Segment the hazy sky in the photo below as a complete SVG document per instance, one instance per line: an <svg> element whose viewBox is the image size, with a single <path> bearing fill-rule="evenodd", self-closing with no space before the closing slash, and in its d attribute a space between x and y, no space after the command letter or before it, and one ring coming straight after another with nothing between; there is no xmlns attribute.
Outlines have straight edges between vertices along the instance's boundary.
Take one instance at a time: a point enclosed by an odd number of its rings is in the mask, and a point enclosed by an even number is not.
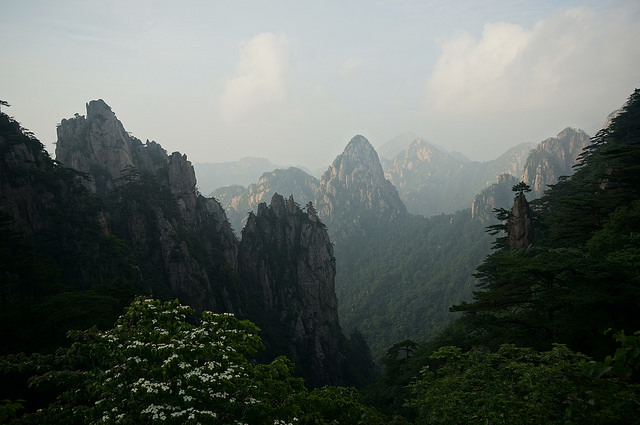
<svg viewBox="0 0 640 425"><path fill-rule="evenodd" d="M2 50L0 57L0 98L13 105L5 111L37 135L53 153L56 123L77 113L84 114L86 101L102 98L109 104L129 132L143 140L157 140L166 150L185 152L192 162L234 161L245 156L261 156L279 164L298 164L313 168L329 165L354 135L363 134L376 147L404 131L412 131L437 144L479 160L491 159L517 143L541 141L570 126L595 134L609 112L621 106L636 87L640 87L640 1L519 0L455 1L409 0L315 1L171 0L69 1L1 0L0 7Z"/></svg>

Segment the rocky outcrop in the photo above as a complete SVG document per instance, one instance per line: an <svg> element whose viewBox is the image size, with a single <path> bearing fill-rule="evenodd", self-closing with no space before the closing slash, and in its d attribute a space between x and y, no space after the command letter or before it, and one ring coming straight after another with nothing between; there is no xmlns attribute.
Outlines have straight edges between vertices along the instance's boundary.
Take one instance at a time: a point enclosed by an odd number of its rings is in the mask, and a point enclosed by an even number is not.
<svg viewBox="0 0 640 425"><path fill-rule="evenodd" d="M534 235L531 210L524 194L525 193L518 193L515 198L507 224L508 228L507 235L507 246L512 249L526 248L532 244Z"/></svg>
<svg viewBox="0 0 640 425"><path fill-rule="evenodd" d="M175 152L170 155L157 143L152 141L144 143L128 134L109 106L102 100L93 100L86 105L87 117L77 114L72 118L62 120L58 130L56 153L58 162L91 176L87 188L108 201L109 209L105 213L109 227L118 236L128 241L136 254L152 265L143 276L150 284L149 291L172 294L197 309L233 311L240 308L238 299L226 287L226 268L236 269L237 241L222 208L215 199L203 197L197 192L195 170L185 155Z"/></svg>
<svg viewBox="0 0 640 425"><path fill-rule="evenodd" d="M66 166L92 175L93 181L88 184L93 191L104 193L112 188L113 183L122 176L123 169L134 166L132 147L132 139L125 130L122 124L104 101L95 99L86 105L87 117L77 114L71 119L63 119L57 129L56 159Z"/></svg>
<svg viewBox="0 0 640 425"><path fill-rule="evenodd" d="M492 209L508 205L511 201L511 197L512 193L511 188L519 182L517 178L509 174L502 174L497 177L497 182L482 191L476 196L472 205L471 212L472 218L480 221L483 223L489 223L495 220L495 213Z"/></svg>
<svg viewBox="0 0 640 425"><path fill-rule="evenodd" d="M521 169L522 174L505 174L499 178L498 183L490 186L475 197L472 207L472 216L484 222L493 220L492 208L503 208L510 203L510 198L512 194L511 188L521 180L532 188L528 198L533 199L541 197L549 185L556 183L559 177L573 174L573 167L576 163L579 155L590 142L589 136L581 130L566 128L555 137L547 139L539 143L526 157L526 161ZM521 175L521 179L514 177Z"/></svg>
<svg viewBox="0 0 640 425"><path fill-rule="evenodd" d="M532 197L537 198L542 196L549 185L556 183L559 177L573 175L573 167L576 163L578 157L585 147L591 143L590 138L584 131L570 128L566 128L555 137L546 139L538 144L528 157L524 168L522 180L530 186L532 190Z"/></svg>
<svg viewBox="0 0 640 425"><path fill-rule="evenodd" d="M390 181L385 178L377 153L365 137L358 135L351 139L341 155L337 157L329 168L322 176L316 198L316 202L318 214L329 228L334 240L338 240L363 231L366 227L365 222L386 222L407 214L407 210L400 198L396 189Z"/></svg>
<svg viewBox="0 0 640 425"><path fill-rule="evenodd" d="M238 266L241 275L248 286L248 290L256 299L248 316L263 329L267 345L276 352L283 352L299 365L300 373L314 385L335 384L335 371L339 369L340 359L340 339L341 331L338 323L337 300L335 293L335 259L333 255L333 247L325 227L310 202L304 211L297 205L292 196L287 200L275 193L268 207L266 203L260 203L256 214L251 213L243 230L238 257Z"/></svg>
<svg viewBox="0 0 640 425"><path fill-rule="evenodd" d="M253 183L245 188L241 186L232 186L219 188L213 192L213 196L222 204L234 229L239 232L244 226L249 211L256 211L258 204L269 202L276 192L290 195L304 203L314 201L319 185L319 181L299 168L291 167L284 169L279 169L263 173L257 183Z"/></svg>
<svg viewBox="0 0 640 425"><path fill-rule="evenodd" d="M194 168L185 155L175 152L169 155L155 142L143 143L128 135L109 107L101 101L91 101L87 107L87 118L79 116L61 122L57 151L61 161L68 161L93 178L95 184L88 188L104 198L108 207L105 214L110 231L128 242L140 263L144 282L157 282L147 287L156 297L175 297L197 309L230 312L255 321L262 330L268 354L272 356L285 354L295 362L300 373L314 385L334 383L340 374L342 334L338 322L335 288L335 262L332 243L312 204L318 181L300 170L293 168L265 173L259 183L250 187L246 198L234 200L237 211L245 214L256 204L258 212L249 214L240 242L236 239L222 206L213 198L205 198L198 193ZM304 211L295 203L293 195L287 200L272 191L271 182L281 188L285 186L309 203ZM269 207L264 201L266 196L272 196Z"/></svg>

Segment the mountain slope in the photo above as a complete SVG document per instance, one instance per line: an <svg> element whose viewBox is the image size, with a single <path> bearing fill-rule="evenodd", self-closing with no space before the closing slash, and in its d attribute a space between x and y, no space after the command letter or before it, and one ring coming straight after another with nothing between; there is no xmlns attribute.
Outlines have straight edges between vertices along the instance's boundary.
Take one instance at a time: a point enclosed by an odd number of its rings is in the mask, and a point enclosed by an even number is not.
<svg viewBox="0 0 640 425"><path fill-rule="evenodd" d="M314 200L319 186L319 181L302 170L294 167L290 167L286 169L279 169L269 172L263 173L257 183L253 183L245 188L241 186L231 186L218 188L212 194L224 207L230 222L238 234L243 228L248 213L255 210L260 203L269 202L275 193L282 193L295 196L294 198L304 203Z"/></svg>
<svg viewBox="0 0 640 425"><path fill-rule="evenodd" d="M351 139L343 151L322 176L315 203L319 215L327 225L333 240L338 241L355 233L362 233L370 223L389 222L399 217L407 215L407 211L392 183L385 178L377 153L365 137L358 135Z"/></svg>
<svg viewBox="0 0 640 425"><path fill-rule="evenodd" d="M238 243L220 205L214 199L201 197L197 190L194 170L185 155L175 152L169 156L156 142L143 143L129 135L103 100L88 103L86 117L78 115L61 123L57 151L64 160L81 167L81 171L66 168L49 158L40 142L22 132L18 124L2 114L0 124L1 181L0 186L0 253L12 262L0 261L0 272L10 278L2 283L2 335L6 352L27 348L42 351L63 343L65 330L95 325L107 326L136 293L162 299L176 299L197 309L231 313L257 321L268 349L262 356L268 360L283 354L296 360L298 374L307 378L313 387L371 374L372 363L354 361L348 356L366 353L360 342L346 339L340 331L334 287L335 265L328 233L309 204L306 214L293 201L274 196L271 207L261 206L244 233L247 238ZM42 331L47 337L33 338Z"/></svg>
<svg viewBox="0 0 640 425"><path fill-rule="evenodd" d="M473 201L475 195L496 181L498 176L505 173L517 176L521 175L526 158L533 144L522 144L512 148L495 160L484 162L464 161L433 146L421 139L416 139L407 149L399 154L391 161L384 161L385 175L398 189L401 198L406 205L409 212L427 217L443 213L449 213L468 208Z"/></svg>

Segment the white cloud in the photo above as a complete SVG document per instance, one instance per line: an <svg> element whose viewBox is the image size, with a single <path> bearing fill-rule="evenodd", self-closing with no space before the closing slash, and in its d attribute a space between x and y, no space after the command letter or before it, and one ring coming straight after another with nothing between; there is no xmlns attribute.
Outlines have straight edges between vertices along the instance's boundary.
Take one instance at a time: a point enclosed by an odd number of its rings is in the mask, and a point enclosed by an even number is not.
<svg viewBox="0 0 640 425"><path fill-rule="evenodd" d="M637 20L640 15L640 6L624 2L622 8L596 11L586 8L575 8L566 10L538 23L531 29L508 23L487 23L480 38L475 38L467 33L461 33L442 44L442 52L426 84L426 103L429 115L442 117L453 116L456 120L489 129L494 128L505 133L515 129L526 131L535 125L529 121L535 112L538 121L547 119L554 126L561 121L566 125L579 126L589 131L596 131L589 124L601 124L608 110L623 103L640 81L637 71L640 66L640 27Z"/></svg>
<svg viewBox="0 0 640 425"><path fill-rule="evenodd" d="M350 58L344 62L340 70L340 75L344 77L348 76L362 64L362 59L358 58Z"/></svg>
<svg viewBox="0 0 640 425"><path fill-rule="evenodd" d="M219 101L219 112L226 121L235 121L258 108L280 102L286 99L287 95L286 76L290 66L290 62L287 41L284 36L278 36L272 33L260 33L244 43L240 46L239 58L232 75L226 82L224 90Z"/></svg>

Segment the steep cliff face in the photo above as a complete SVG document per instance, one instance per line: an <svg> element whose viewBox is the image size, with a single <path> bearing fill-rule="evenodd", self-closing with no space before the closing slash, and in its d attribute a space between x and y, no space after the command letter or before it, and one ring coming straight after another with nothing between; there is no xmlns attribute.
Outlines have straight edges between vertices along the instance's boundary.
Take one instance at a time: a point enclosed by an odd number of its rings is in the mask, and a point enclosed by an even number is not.
<svg viewBox="0 0 640 425"><path fill-rule="evenodd" d="M520 193L516 195L509 219L507 223L508 228L507 237L507 245L509 248L516 249L525 248L531 245L534 236L533 229L533 224L531 210L524 194Z"/></svg>
<svg viewBox="0 0 640 425"><path fill-rule="evenodd" d="M530 186L532 190L532 195L535 199L541 197L550 184L555 184L560 176L568 176L574 173L572 168L581 152L590 142L590 137L583 131L570 128L566 128L555 137L547 139L539 143L528 157L524 168L522 180Z"/></svg>
<svg viewBox="0 0 640 425"><path fill-rule="evenodd" d="M407 214L407 210L400 198L396 189L390 181L385 178L377 153L365 137L357 135L349 142L342 154L337 157L327 171L322 176L316 199L318 214L327 225L332 233L332 239L341 239L355 233L362 232L364 228L362 225L364 221L386 222Z"/></svg>
<svg viewBox="0 0 640 425"><path fill-rule="evenodd" d="M238 242L221 206L215 199L202 197L197 191L195 171L186 156L176 152L169 155L155 142L143 143L128 135L109 107L101 101L92 101L87 108L87 118L78 116L61 122L57 151L61 161L68 161L93 178L96 184L87 186L104 199L108 229L128 243L136 257L146 290L159 298L175 297L197 309L231 312L254 321L262 328L269 355L286 355L297 363L299 372L314 385L333 383L340 375L342 357L340 344L345 340L338 323L333 248L326 230L311 203L318 181L297 168L265 173L259 184L251 186L247 198L236 206L244 215L251 204L258 204L257 214L250 214L243 232L242 242ZM291 198L287 201L273 193L270 205L262 202L271 190L270 181L290 184L291 192L303 193L307 207L303 212Z"/></svg>
<svg viewBox="0 0 640 425"><path fill-rule="evenodd" d="M286 201L280 194L274 194L269 205L261 203L256 214L251 213L243 230L238 257L238 266L241 275L248 286L248 291L256 297L255 302L248 314L265 332L266 342L274 352L283 352L298 364L302 375L315 385L332 384L340 363L340 341L341 331L338 323L337 300L335 293L335 259L333 255L333 247L325 227L320 221L314 207L309 203L303 212L291 197Z"/></svg>
<svg viewBox="0 0 640 425"><path fill-rule="evenodd" d="M492 209L508 205L511 201L512 192L511 188L520 182L517 178L509 174L502 174L497 177L497 182L483 190L475 197L471 210L472 218L480 221L483 223L488 223L495 220L495 214Z"/></svg>
<svg viewBox="0 0 640 425"><path fill-rule="evenodd" d="M159 296L178 296L196 309L233 310L240 302L225 288L226 268L236 268L237 242L222 208L215 200L202 197L197 191L194 167L186 156L175 152L170 155L157 143L148 141L144 143L128 134L109 106L102 99L88 102L86 118L77 114L74 118L62 120L58 128L57 159L63 164L89 175L91 179L88 188L105 199L108 209L105 213L109 227L118 236L128 241L137 256L149 265L143 271L149 290Z"/></svg>

